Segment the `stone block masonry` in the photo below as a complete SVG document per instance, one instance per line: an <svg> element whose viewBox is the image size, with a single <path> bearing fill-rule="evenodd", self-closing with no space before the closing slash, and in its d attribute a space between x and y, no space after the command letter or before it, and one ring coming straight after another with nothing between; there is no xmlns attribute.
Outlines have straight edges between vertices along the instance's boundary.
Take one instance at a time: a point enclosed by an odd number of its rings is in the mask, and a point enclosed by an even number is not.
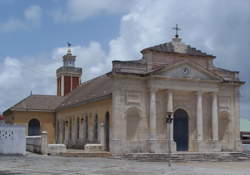
<svg viewBox="0 0 250 175"><path fill-rule="evenodd" d="M47 132L44 131L40 133L42 134L38 136L28 136L26 137L27 145L27 151L28 151L41 154L43 155L47 155L48 153L48 145Z"/></svg>

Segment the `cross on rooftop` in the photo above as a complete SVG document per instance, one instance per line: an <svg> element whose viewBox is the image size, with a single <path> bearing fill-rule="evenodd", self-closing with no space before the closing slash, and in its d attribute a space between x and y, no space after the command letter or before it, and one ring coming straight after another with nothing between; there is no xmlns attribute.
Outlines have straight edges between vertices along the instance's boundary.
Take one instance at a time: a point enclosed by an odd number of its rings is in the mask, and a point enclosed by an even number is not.
<svg viewBox="0 0 250 175"><path fill-rule="evenodd" d="M178 24L176 24L176 26L172 29L176 31L176 33L175 37L178 38L179 37L178 32L178 31L182 30L178 27Z"/></svg>

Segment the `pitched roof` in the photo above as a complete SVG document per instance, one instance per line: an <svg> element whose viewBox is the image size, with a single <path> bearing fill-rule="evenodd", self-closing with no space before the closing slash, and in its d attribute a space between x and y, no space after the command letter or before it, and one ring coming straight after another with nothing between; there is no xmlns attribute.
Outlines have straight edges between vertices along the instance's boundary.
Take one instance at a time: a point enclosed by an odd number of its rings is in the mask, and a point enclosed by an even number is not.
<svg viewBox="0 0 250 175"><path fill-rule="evenodd" d="M175 51L174 46L171 42L167 42L169 43L165 43L161 44L151 47L143 49L141 52L148 51L146 50L161 52L169 53L173 53L180 54L180 53ZM203 56L214 57L214 56L201 51L202 50L199 50L190 46L191 45L186 45L186 52L185 54L193 56Z"/></svg>
<svg viewBox="0 0 250 175"><path fill-rule="evenodd" d="M31 95L29 96L12 107L11 106L10 110L17 111L39 111L50 112L54 112L56 108L65 98L65 97L50 95Z"/></svg>
<svg viewBox="0 0 250 175"><path fill-rule="evenodd" d="M63 102L59 105L57 109L59 110L63 108L75 106L87 103L92 101L96 101L102 99L110 98L112 93L112 78L110 77L106 74L105 74L101 76L100 76L86 82L85 82L68 94L65 98Z"/></svg>

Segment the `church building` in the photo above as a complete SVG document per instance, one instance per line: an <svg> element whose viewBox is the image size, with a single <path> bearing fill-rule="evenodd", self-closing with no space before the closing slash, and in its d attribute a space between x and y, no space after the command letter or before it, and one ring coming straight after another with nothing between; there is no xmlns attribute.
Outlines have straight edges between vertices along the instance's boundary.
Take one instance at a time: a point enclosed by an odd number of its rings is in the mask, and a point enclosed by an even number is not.
<svg viewBox="0 0 250 175"><path fill-rule="evenodd" d="M150 153L168 153L168 146L170 142L172 151L202 152L241 151L240 130L240 87L245 83L239 80L239 72L219 68L214 65L215 56L203 52L186 44L177 35L169 42L143 49L141 59L130 61L113 61L112 71L85 82L81 82L82 68L75 67L76 56L72 55L71 47L63 58L63 66L57 69L56 73L57 81L57 95L53 96L43 95L31 95L4 112L8 123L26 124L27 128L27 135L37 135L44 129L48 132L49 143L61 143L66 144L68 148L84 149L84 145L88 143L101 143L104 150L109 151L114 154L135 153L139 152ZM174 121L170 124L165 123L170 114Z"/></svg>

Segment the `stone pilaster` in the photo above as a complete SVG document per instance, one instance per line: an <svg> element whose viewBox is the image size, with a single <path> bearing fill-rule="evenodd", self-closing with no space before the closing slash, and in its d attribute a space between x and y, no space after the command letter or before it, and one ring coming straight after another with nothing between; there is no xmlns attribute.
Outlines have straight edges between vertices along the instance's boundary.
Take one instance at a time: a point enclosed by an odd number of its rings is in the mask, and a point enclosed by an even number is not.
<svg viewBox="0 0 250 175"><path fill-rule="evenodd" d="M219 138L218 134L219 136L218 125L218 101L217 94L218 93L214 92L212 94L212 139L210 145L211 143L211 150L214 151L220 151L221 149L221 147L219 143Z"/></svg>
<svg viewBox="0 0 250 175"><path fill-rule="evenodd" d="M197 144L197 151L199 152L203 151L204 147L203 134L203 116L202 101L202 97L203 93L200 91L199 91L195 94L197 95L197 99L196 114L196 122L197 136L196 140Z"/></svg>
<svg viewBox="0 0 250 175"><path fill-rule="evenodd" d="M149 106L150 114L150 139L152 140L156 139L156 90L151 90L150 93L150 108Z"/></svg>
<svg viewBox="0 0 250 175"><path fill-rule="evenodd" d="M100 125L100 143L102 146L103 150L105 150L106 143L105 136L105 129L103 121Z"/></svg>
<svg viewBox="0 0 250 175"><path fill-rule="evenodd" d="M168 96L167 94L168 99L167 108L167 112L172 112L172 116L171 116L173 119L173 110L174 112L173 105L173 91L169 90L167 92ZM176 151L176 144L173 138L174 134L174 130L173 127L174 123L173 123L174 121L174 119L170 125L170 131L168 128L168 132L170 132L171 149L172 152L174 152ZM168 117L167 115L166 117Z"/></svg>
<svg viewBox="0 0 250 175"><path fill-rule="evenodd" d="M168 99L167 112L172 112L173 113L173 92L172 91L168 91ZM170 126L171 138L170 138L172 142L173 138L173 121L172 124ZM171 117L173 117L173 114L172 115Z"/></svg>
<svg viewBox="0 0 250 175"><path fill-rule="evenodd" d="M198 141L202 141L203 139L203 116L202 101L202 92L197 92L197 103L196 114L197 118L196 120L197 124L196 122L197 130L197 139Z"/></svg>
<svg viewBox="0 0 250 175"><path fill-rule="evenodd" d="M61 96L64 96L64 76L62 74L61 79Z"/></svg>
<svg viewBox="0 0 250 175"><path fill-rule="evenodd" d="M212 140L214 141L218 141L218 108L217 95L218 94L214 93L212 95Z"/></svg>

